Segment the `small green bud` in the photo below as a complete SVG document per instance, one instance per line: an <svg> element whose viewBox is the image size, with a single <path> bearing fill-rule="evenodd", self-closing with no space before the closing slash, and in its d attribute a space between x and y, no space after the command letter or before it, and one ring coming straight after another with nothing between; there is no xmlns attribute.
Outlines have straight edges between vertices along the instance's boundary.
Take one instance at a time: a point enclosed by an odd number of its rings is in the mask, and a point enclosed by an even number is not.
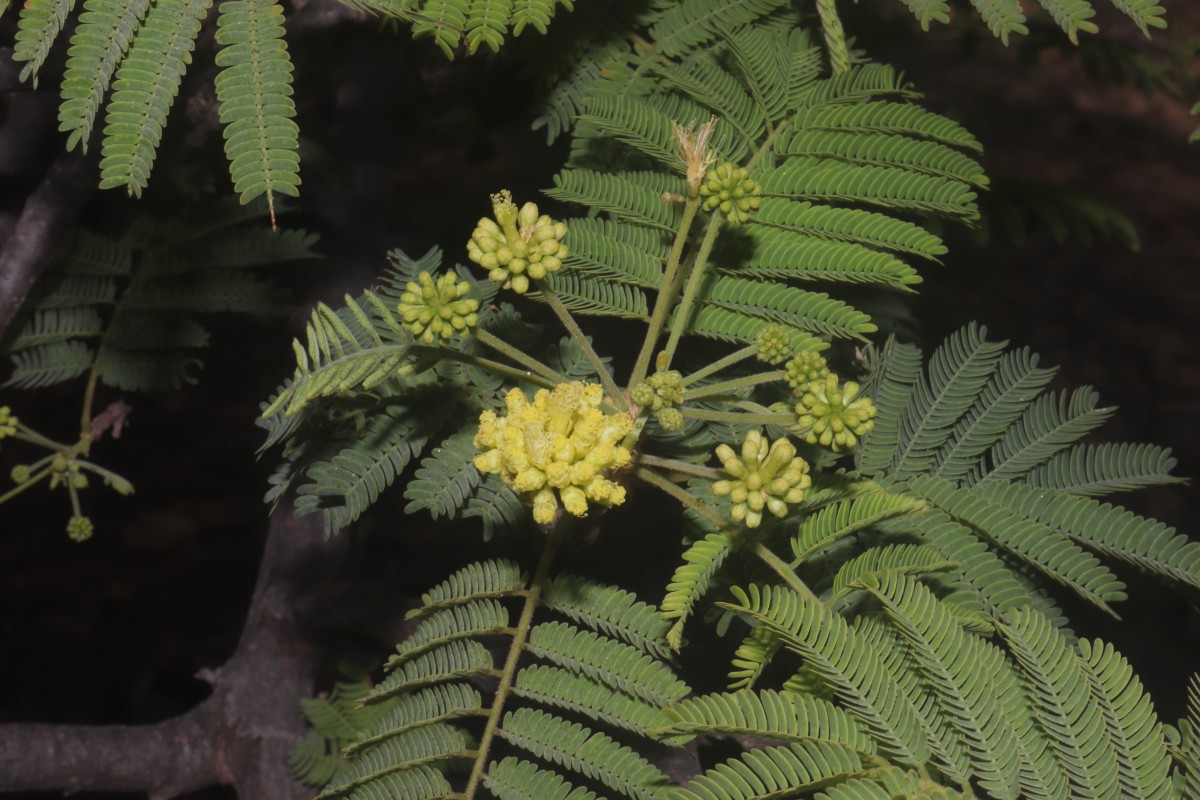
<svg viewBox="0 0 1200 800"><path fill-rule="evenodd" d="M6 406L0 406L0 440L13 435L17 432L18 420L16 416L12 415L10 407Z"/></svg>
<svg viewBox="0 0 1200 800"><path fill-rule="evenodd" d="M127 496L134 493L134 487L132 483L126 479L120 476L111 474L105 477L105 483L110 486L118 493L124 496Z"/></svg>
<svg viewBox="0 0 1200 800"><path fill-rule="evenodd" d="M789 360L786 365L787 381L796 395L803 395L807 390L809 385L815 381L823 381L831 374L825 360L819 353L812 351L802 351Z"/></svg>
<svg viewBox="0 0 1200 800"><path fill-rule="evenodd" d="M419 340L430 344L440 341L446 341L468 330L478 322L477 310L479 305L477 300L465 298L471 287L467 281L458 281L456 274L452 272L445 273L435 281L429 272L421 272L415 281L409 281L397 307L404 326Z"/></svg>
<svg viewBox="0 0 1200 800"><path fill-rule="evenodd" d="M82 542L90 538L93 534L93 525L90 519L85 516L72 516L69 520L66 527L66 531L68 535L73 541Z"/></svg>
<svg viewBox="0 0 1200 800"><path fill-rule="evenodd" d="M758 350L757 359L771 365L780 365L792 355L792 347L791 338L786 329L779 325L768 325L760 330L754 339Z"/></svg>
<svg viewBox="0 0 1200 800"><path fill-rule="evenodd" d="M755 210L759 208L762 189L759 183L750 178L749 171L730 162L726 162L708 171L699 190L700 196L704 198L703 207L706 211L720 210L731 224L740 224L746 221Z"/></svg>
<svg viewBox="0 0 1200 800"><path fill-rule="evenodd" d="M76 472L71 475L72 486L77 490L82 490L87 488L89 482L87 476L80 472Z"/></svg>
<svg viewBox="0 0 1200 800"><path fill-rule="evenodd" d="M12 468L10 476L13 482L17 484L24 484L31 478L31 471L29 465L17 465Z"/></svg>
<svg viewBox="0 0 1200 800"><path fill-rule="evenodd" d="M668 407L656 412L655 418L664 432L673 432L682 428L685 421L682 411L677 408L672 407Z"/></svg>
<svg viewBox="0 0 1200 800"><path fill-rule="evenodd" d="M651 404L656 396L653 388L648 383L644 382L634 387L630 393L630 399L636 404L640 406L646 406Z"/></svg>

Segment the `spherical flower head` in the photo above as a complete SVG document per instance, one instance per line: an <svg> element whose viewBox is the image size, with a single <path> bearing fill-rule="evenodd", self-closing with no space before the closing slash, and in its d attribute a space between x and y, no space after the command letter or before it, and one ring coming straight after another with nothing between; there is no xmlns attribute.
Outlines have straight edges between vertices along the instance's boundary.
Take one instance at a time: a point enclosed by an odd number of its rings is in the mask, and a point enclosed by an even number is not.
<svg viewBox="0 0 1200 800"><path fill-rule="evenodd" d="M560 505L572 516L586 517L589 501L611 506L623 504L626 490L606 475L630 463L631 453L619 443L634 427L628 414L606 415L600 408L604 391L599 384L571 382L558 385L551 391L539 389L531 403L521 389L513 388L506 396L507 415L501 416L491 411L482 412L474 444L481 452L472 462L480 472L498 474L505 483L526 496L532 505L535 522L549 525L558 517Z"/></svg>
<svg viewBox="0 0 1200 800"><path fill-rule="evenodd" d="M709 170L699 191L700 196L704 198L703 207L708 212L719 210L729 222L736 225L745 222L755 210L759 209L762 187L758 182L750 178L749 171L730 162L725 162L713 169Z"/></svg>
<svg viewBox="0 0 1200 800"><path fill-rule="evenodd" d="M445 341L466 332L478 322L478 300L465 297L472 287L468 281L459 281L457 275L449 271L435 280L429 272L420 272L416 281L408 282L398 306L403 325L419 340L431 344Z"/></svg>
<svg viewBox="0 0 1200 800"><path fill-rule="evenodd" d="M792 347L791 338L786 329L779 325L768 325L760 330L755 338L755 343L758 350L757 357L760 361L772 365L778 365L788 360L792 353Z"/></svg>
<svg viewBox="0 0 1200 800"><path fill-rule="evenodd" d="M655 418L661 428L665 432L672 432L680 430L684 426L685 419L682 412L678 408L668 407L655 412Z"/></svg>
<svg viewBox="0 0 1200 800"><path fill-rule="evenodd" d="M27 465L17 465L12 468L10 475L13 482L17 484L23 484L29 481L31 474L31 468Z"/></svg>
<svg viewBox="0 0 1200 800"><path fill-rule="evenodd" d="M17 427L18 421L17 417L11 414L10 406L2 406L0 409L0 439L14 435L17 431Z"/></svg>
<svg viewBox="0 0 1200 800"><path fill-rule="evenodd" d="M93 525L90 519L85 516L72 516L69 520L66 527L66 531L70 539L77 542L82 542L90 539L93 534Z"/></svg>
<svg viewBox="0 0 1200 800"><path fill-rule="evenodd" d="M824 358L819 353L812 351L802 351L789 360L785 365L786 379L796 395L802 395L807 391L810 384L817 381L824 381L831 373Z"/></svg>
<svg viewBox="0 0 1200 800"><path fill-rule="evenodd" d="M785 437L771 443L759 430L751 430L746 436L739 455L728 445L719 445L715 453L729 479L715 481L712 486L713 494L730 497L731 502L731 518L751 528L761 525L764 510L777 517L785 517L789 506L801 502L812 483L807 462L796 455L795 446Z"/></svg>
<svg viewBox="0 0 1200 800"><path fill-rule="evenodd" d="M488 278L521 295L528 291L531 280L540 280L548 273L558 271L569 251L563 241L566 235L566 224L552 220L548 215L541 215L535 203L526 203L518 209L509 191L504 190L492 196L494 219L481 218L467 246L469 259L488 270Z"/></svg>
<svg viewBox="0 0 1200 800"><path fill-rule="evenodd" d="M860 385L854 382L839 383L837 376L831 374L823 380L811 383L795 408L798 423L807 442L828 447L836 452L848 451L857 444L858 438L873 429L877 409L869 397L860 396Z"/></svg>

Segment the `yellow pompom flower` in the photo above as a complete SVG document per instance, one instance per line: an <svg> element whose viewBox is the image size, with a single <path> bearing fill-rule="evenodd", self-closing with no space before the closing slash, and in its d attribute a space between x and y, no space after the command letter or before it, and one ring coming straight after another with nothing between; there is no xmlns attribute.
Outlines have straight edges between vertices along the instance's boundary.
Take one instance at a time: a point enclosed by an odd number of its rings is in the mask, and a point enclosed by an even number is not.
<svg viewBox="0 0 1200 800"><path fill-rule="evenodd" d="M435 281L430 272L420 272L416 281L408 281L397 308L405 326L419 340L431 344L437 341L444 341L467 331L477 323L479 301L465 297L472 287L467 281L460 281L453 272L444 273Z"/></svg>
<svg viewBox="0 0 1200 800"><path fill-rule="evenodd" d="M758 429L748 432L743 443L740 456L729 445L721 444L715 452L730 479L713 482L712 491L718 496L729 496L732 503L731 516L735 522L744 522L747 527L754 528L760 526L764 509L777 517L786 516L789 505L801 502L812 483L807 462L796 455L795 446L785 437L771 443Z"/></svg>
<svg viewBox="0 0 1200 800"><path fill-rule="evenodd" d="M798 422L807 442L828 447L835 451L848 450L856 445L858 438L873 429L877 409L869 397L859 395L860 385L850 381L840 385L836 375L832 374L809 384L799 403L795 407Z"/></svg>
<svg viewBox="0 0 1200 800"><path fill-rule="evenodd" d="M700 187L699 194L703 199L703 208L707 211L719 210L731 224L740 224L746 221L761 204L762 187L758 182L750 178L749 171L730 162L726 162L707 172L704 182Z"/></svg>
<svg viewBox="0 0 1200 800"><path fill-rule="evenodd" d="M534 520L546 526L556 520L560 503L567 512L580 518L587 515L589 501L611 506L623 504L626 489L605 475L630 463L631 453L618 443L632 430L633 423L627 414L606 415L600 408L604 390L598 384L571 382L557 385L552 391L539 389L531 403L520 388L511 389L506 396L507 416L500 416L491 410L482 412L474 444L481 452L472 462L480 472L498 474L504 482L532 501Z"/></svg>
<svg viewBox="0 0 1200 800"><path fill-rule="evenodd" d="M566 224L552 220L548 215L541 215L535 203L526 203L518 210L508 189L492 195L494 219L481 218L467 246L469 259L488 270L488 278L522 295L529 289L530 279L538 280L560 269L569 250L562 242L566 234Z"/></svg>

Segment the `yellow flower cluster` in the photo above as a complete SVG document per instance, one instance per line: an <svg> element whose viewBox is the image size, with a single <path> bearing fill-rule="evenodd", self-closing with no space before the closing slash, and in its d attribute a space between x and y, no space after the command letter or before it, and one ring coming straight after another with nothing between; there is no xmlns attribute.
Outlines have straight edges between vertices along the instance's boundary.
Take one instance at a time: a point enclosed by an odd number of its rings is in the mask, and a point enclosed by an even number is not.
<svg viewBox="0 0 1200 800"><path fill-rule="evenodd" d="M511 288L520 295L529 290L530 279L541 280L547 273L559 270L569 250L562 242L566 234L566 224L552 220L548 215L541 215L535 203L527 202L518 210L509 191L504 190L492 196L494 219L481 218L467 246L469 258L489 271L489 279Z"/></svg>
<svg viewBox="0 0 1200 800"><path fill-rule="evenodd" d="M720 210L731 224L742 224L760 207L762 188L760 184L749 177L749 170L726 161L714 169L709 170L699 191L700 196L704 198L703 207L706 211Z"/></svg>
<svg viewBox="0 0 1200 800"><path fill-rule="evenodd" d="M712 492L719 496L729 496L732 502L731 517L736 522L745 522L747 527L754 528L760 525L764 508L777 517L786 516L788 505L801 502L812 483L807 462L796 455L795 446L785 437L772 443L756 429L746 434L739 457L730 446L722 444L715 451L730 479L713 482Z"/></svg>
<svg viewBox="0 0 1200 800"><path fill-rule="evenodd" d="M599 408L604 395L601 385L573 381L556 386L553 391L539 390L531 403L520 388L510 390L505 398L508 414L502 417L491 411L483 411L474 444L482 452L472 462L480 472L497 474L516 491L532 496L534 521L544 525L552 523L558 514L559 500L568 513L581 518L587 514L589 501L614 506L625 502L625 488L603 474L629 464L631 453L618 443L632 430L633 422L626 414L605 415Z"/></svg>

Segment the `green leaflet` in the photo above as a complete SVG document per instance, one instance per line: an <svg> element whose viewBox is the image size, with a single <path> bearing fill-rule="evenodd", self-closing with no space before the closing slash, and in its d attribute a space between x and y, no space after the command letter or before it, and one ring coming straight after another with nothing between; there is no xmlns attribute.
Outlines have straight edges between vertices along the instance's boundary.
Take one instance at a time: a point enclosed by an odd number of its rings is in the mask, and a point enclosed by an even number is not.
<svg viewBox="0 0 1200 800"><path fill-rule="evenodd" d="M101 164L101 188L125 186L131 195L139 196L147 184L170 106L178 90L203 19L212 0L160 0L148 13L116 75L115 92L107 108Z"/></svg>
<svg viewBox="0 0 1200 800"><path fill-rule="evenodd" d="M73 149L78 142L86 152L96 116L99 112L113 75L133 40L135 33L150 6L150 0L87 0L72 39L61 91L63 101L59 110L60 131L70 132L67 143L68 149Z"/></svg>
<svg viewBox="0 0 1200 800"><path fill-rule="evenodd" d="M224 48L216 55L216 64L223 69L215 79L216 94L221 103L220 118L224 125L225 149L235 190L243 203L265 194L273 227L275 218L275 193L297 196L299 183L298 128L293 121L295 106L291 98L292 65L283 38L283 9L273 0L223 0L216 39Z"/></svg>
<svg viewBox="0 0 1200 800"><path fill-rule="evenodd" d="M75 5L75 0L28 0L21 8L12 56L14 62L27 62L20 72L20 81L32 79L33 87L37 87L37 74Z"/></svg>

